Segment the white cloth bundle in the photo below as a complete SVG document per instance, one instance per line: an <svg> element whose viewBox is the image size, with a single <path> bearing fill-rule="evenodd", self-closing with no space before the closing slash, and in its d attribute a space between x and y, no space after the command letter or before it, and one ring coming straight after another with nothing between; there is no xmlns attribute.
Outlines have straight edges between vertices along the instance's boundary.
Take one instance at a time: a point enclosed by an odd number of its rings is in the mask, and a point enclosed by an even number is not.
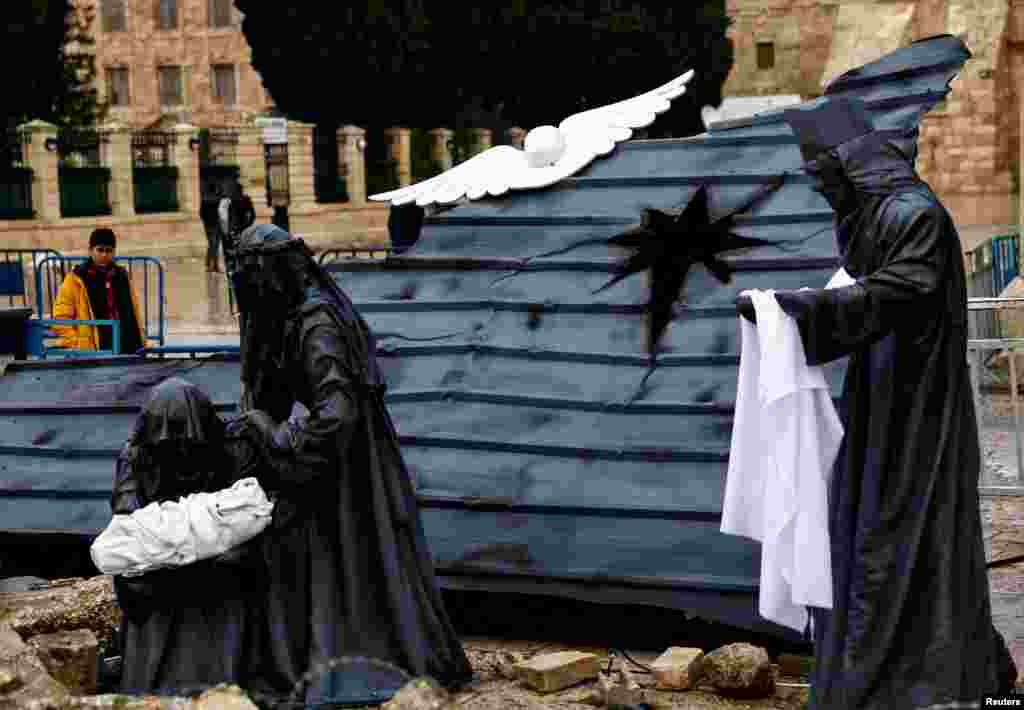
<svg viewBox="0 0 1024 710"><path fill-rule="evenodd" d="M181 566L219 555L255 537L270 524L273 505L256 479L250 477L238 481L229 488L210 493L196 493L174 501L150 504L130 514L114 515L112 520L91 546L91 556L98 569L105 574L135 576L160 568Z"/></svg>
<svg viewBox="0 0 1024 710"><path fill-rule="evenodd" d="M771 291L749 291L757 315L757 326L741 317L742 345L737 397L721 527L721 532L751 538L762 543L759 603L760 616L801 632L808 622L806 607L832 608L830 542L828 526L827 487L843 431L821 368L808 366L797 323L780 309ZM854 283L845 270L840 270L825 288L833 288Z"/></svg>

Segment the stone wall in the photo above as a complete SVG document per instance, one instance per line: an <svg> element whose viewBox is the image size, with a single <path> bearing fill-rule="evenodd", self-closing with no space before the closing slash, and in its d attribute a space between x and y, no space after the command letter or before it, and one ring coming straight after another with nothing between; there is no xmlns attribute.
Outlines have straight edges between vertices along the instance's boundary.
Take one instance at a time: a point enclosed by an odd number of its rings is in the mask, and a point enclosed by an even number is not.
<svg viewBox="0 0 1024 710"><path fill-rule="evenodd" d="M727 7L734 21L729 33L736 46L736 63L723 91L726 95L799 94L805 99L820 95L825 80L915 40L944 33L960 35L974 55L953 85L949 100L926 117L922 126L918 170L939 195L960 226L1018 222L1021 107L1018 88L1024 80L1024 0L728 0ZM776 43L774 70L756 68L756 42L769 41Z"/></svg>
<svg viewBox="0 0 1024 710"><path fill-rule="evenodd" d="M118 253L122 255L189 256L199 258L205 255L206 245L205 231L197 216L175 213L142 216L73 218L50 222L38 220L18 220L0 221L0 247L15 249L55 249L67 255L80 255L86 252L90 233L95 227L106 226L112 228L118 239ZM290 226L293 233L304 238L312 248L352 247L359 248L388 244L386 205L374 203L366 206L334 205L316 205L305 210L290 210ZM261 205L257 207L257 220L269 222L273 211Z"/></svg>

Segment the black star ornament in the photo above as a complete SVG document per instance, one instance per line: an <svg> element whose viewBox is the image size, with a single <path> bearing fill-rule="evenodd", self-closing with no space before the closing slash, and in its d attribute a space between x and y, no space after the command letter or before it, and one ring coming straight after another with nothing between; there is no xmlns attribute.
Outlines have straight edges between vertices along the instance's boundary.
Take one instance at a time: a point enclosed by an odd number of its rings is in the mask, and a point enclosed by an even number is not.
<svg viewBox="0 0 1024 710"><path fill-rule="evenodd" d="M653 365L660 339L672 319L674 304L681 296L690 269L694 263L701 263L723 284L731 282L733 268L719 257L720 253L781 243L733 234L735 218L782 185L785 176L781 176L724 216L713 219L710 214L707 186L701 185L683 210L677 213L648 208L642 209L640 225L607 240L608 244L629 249L634 252L616 267L616 276L594 293L602 291L629 276L644 271L650 271L650 296L646 308L648 319L648 351Z"/></svg>

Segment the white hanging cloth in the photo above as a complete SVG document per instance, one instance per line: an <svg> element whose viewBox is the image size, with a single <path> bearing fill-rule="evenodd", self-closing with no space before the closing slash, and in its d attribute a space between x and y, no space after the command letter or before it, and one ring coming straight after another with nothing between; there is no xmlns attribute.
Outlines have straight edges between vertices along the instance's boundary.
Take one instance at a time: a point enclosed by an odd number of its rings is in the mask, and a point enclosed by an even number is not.
<svg viewBox="0 0 1024 710"><path fill-rule="evenodd" d="M756 326L740 316L742 344L735 412L720 531L753 539L762 543L759 612L762 617L800 632L807 628L807 606L832 609L832 595L827 496L828 485L843 431L820 366L808 367L796 322L779 308L772 291L748 291L756 311ZM828 289L854 282L843 269L830 280Z"/></svg>

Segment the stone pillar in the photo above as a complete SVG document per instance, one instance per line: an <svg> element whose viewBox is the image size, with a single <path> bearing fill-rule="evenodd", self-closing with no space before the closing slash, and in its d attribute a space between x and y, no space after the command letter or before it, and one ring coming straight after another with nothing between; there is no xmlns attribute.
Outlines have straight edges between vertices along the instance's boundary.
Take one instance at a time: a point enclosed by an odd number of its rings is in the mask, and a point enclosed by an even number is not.
<svg viewBox="0 0 1024 710"><path fill-rule="evenodd" d="M296 121L288 121L288 157L290 209L302 211L312 209L316 204L313 169L313 135L314 125Z"/></svg>
<svg viewBox="0 0 1024 710"><path fill-rule="evenodd" d="M352 125L344 125L337 130L337 138L339 171L343 172L346 182L346 189L349 199L349 204L359 206L365 205L367 200L366 188L365 143L365 130Z"/></svg>
<svg viewBox="0 0 1024 710"><path fill-rule="evenodd" d="M112 216L130 217L135 215L133 174L132 173L133 166L130 128L118 123L108 123L100 128L105 140L101 142L101 163L111 170L109 192Z"/></svg>
<svg viewBox="0 0 1024 710"><path fill-rule="evenodd" d="M484 128L475 128L471 130L473 137L473 146L471 152L471 157L476 155L492 147L493 143L491 130Z"/></svg>
<svg viewBox="0 0 1024 710"><path fill-rule="evenodd" d="M264 150L262 129L253 125L244 125L239 127L238 160L240 172L239 180L244 192L250 196L257 210L267 208L268 198L266 191L266 161Z"/></svg>
<svg viewBox="0 0 1024 710"><path fill-rule="evenodd" d="M178 210L194 217L198 216L201 197L198 146L194 151L189 143L193 138L198 139L199 131L197 127L189 124L182 123L177 125L172 129L176 136L176 143L171 152L172 163L178 168Z"/></svg>
<svg viewBox="0 0 1024 710"><path fill-rule="evenodd" d="M411 133L408 128L392 127L384 131L389 144L389 158L398 162L398 172L399 186L404 187L411 184Z"/></svg>
<svg viewBox="0 0 1024 710"><path fill-rule="evenodd" d="M453 163L451 152L449 145L454 136L454 131L444 128L435 128L428 132L431 142L431 149L430 151L431 159L439 163L443 170L447 170L451 168Z"/></svg>
<svg viewBox="0 0 1024 710"><path fill-rule="evenodd" d="M525 138L527 131L521 127L515 126L508 129L506 133L512 145L520 149L523 149Z"/></svg>
<svg viewBox="0 0 1024 710"><path fill-rule="evenodd" d="M60 218L59 180L58 167L58 154L56 150L50 151L46 150L46 142L49 138L56 142L58 130L56 126L41 120L35 120L19 126L18 130L27 134L29 142L25 147L25 164L33 170L32 187L32 206L37 219L55 220Z"/></svg>

